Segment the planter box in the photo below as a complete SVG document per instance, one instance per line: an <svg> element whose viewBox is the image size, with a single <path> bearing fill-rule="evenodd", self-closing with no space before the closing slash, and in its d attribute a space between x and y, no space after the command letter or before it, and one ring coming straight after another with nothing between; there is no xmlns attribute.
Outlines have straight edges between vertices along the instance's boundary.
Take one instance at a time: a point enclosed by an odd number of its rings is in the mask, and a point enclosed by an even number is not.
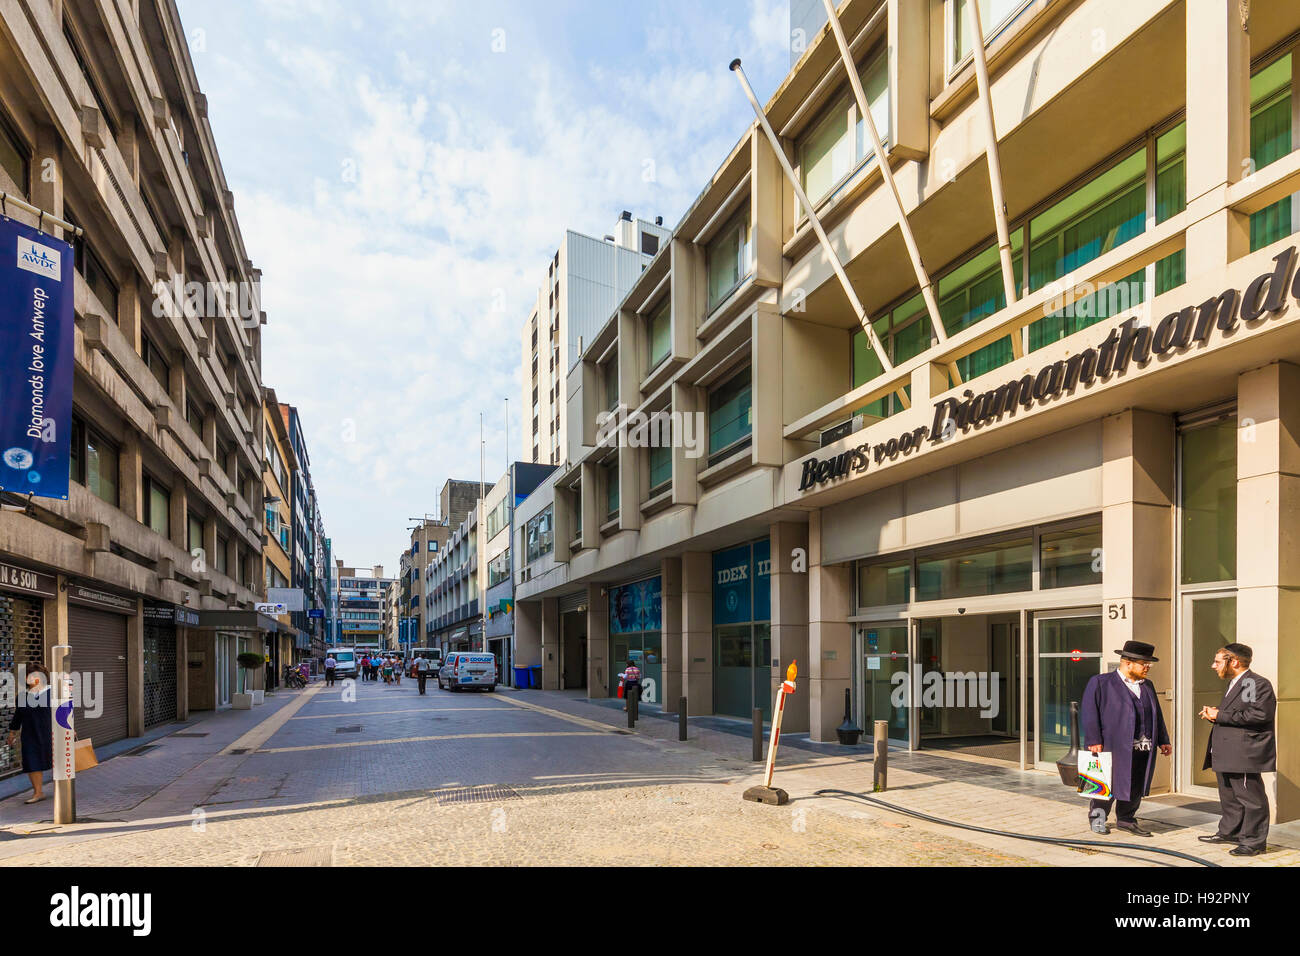
<svg viewBox="0 0 1300 956"><path fill-rule="evenodd" d="M265 691L261 689L251 691L253 705L262 705L265 701Z"/></svg>
<svg viewBox="0 0 1300 956"><path fill-rule="evenodd" d="M235 693L232 698L232 705L233 709L242 710L251 710L255 699L251 693Z"/></svg>

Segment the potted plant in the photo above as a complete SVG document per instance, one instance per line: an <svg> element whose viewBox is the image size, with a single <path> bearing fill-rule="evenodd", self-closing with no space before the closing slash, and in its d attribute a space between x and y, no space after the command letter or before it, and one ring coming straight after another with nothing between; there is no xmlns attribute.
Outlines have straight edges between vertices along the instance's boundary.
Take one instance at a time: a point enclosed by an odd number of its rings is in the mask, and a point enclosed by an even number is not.
<svg viewBox="0 0 1300 956"><path fill-rule="evenodd" d="M245 680L246 693L236 693L233 698L233 705L235 709L250 709L254 704L262 702L264 691L248 689L248 679ZM237 664L251 675L263 667L265 660L264 655L256 652L240 652L236 658Z"/></svg>

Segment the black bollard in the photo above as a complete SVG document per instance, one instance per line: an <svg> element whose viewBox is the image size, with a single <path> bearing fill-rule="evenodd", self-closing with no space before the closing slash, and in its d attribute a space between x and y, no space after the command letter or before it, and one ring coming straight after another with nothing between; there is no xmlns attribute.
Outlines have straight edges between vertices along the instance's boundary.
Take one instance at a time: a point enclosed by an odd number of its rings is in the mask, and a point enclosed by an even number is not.
<svg viewBox="0 0 1300 956"><path fill-rule="evenodd" d="M640 689L640 685L638 684L635 692L629 701L629 708L630 722L629 726L634 728L636 722L639 717L639 705L641 694Z"/></svg>
<svg viewBox="0 0 1300 956"><path fill-rule="evenodd" d="M752 758L755 761L764 761L763 748L763 721L761 708L754 708L752 714L752 747L753 745Z"/></svg>
<svg viewBox="0 0 1300 956"><path fill-rule="evenodd" d="M679 725L678 729L679 733L679 741L686 741L688 738L687 698L681 697L679 700Z"/></svg>

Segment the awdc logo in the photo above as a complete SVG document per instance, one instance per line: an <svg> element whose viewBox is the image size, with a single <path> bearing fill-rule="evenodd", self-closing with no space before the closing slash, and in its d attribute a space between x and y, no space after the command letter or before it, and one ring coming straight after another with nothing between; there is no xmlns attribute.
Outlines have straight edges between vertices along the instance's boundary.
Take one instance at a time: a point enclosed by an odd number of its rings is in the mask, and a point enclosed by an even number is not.
<svg viewBox="0 0 1300 956"><path fill-rule="evenodd" d="M17 237L17 264L19 268L61 282L61 254L59 250L23 237Z"/></svg>

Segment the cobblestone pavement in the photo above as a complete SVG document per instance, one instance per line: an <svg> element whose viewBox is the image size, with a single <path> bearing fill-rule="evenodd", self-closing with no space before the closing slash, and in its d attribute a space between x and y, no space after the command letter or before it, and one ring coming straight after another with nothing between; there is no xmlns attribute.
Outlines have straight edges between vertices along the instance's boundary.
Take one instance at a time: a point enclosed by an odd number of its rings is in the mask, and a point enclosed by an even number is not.
<svg viewBox="0 0 1300 956"><path fill-rule="evenodd" d="M815 791L828 786L860 791L870 765L838 755L785 747L777 783L791 793L792 804L778 808L744 802L740 794L761 776L761 766L750 762L748 739L693 726L691 742L678 743L674 723L646 718L629 734L622 713L596 703L544 692L454 693L403 685L355 684L354 700L340 687L278 693L253 711L216 713L177 729L190 736L166 736L145 754L115 757L77 779L81 824L60 828L50 824L51 802L25 807L20 796L0 801L0 865L303 865L554 864L855 865L1156 865L1169 862L1145 853L1069 849L959 831ZM891 768L889 800L946 818L1087 839L1081 804L991 789L986 781ZM1192 828L1171 826L1153 841L1203 856ZM1300 852L1280 848L1254 861L1293 862Z"/></svg>

